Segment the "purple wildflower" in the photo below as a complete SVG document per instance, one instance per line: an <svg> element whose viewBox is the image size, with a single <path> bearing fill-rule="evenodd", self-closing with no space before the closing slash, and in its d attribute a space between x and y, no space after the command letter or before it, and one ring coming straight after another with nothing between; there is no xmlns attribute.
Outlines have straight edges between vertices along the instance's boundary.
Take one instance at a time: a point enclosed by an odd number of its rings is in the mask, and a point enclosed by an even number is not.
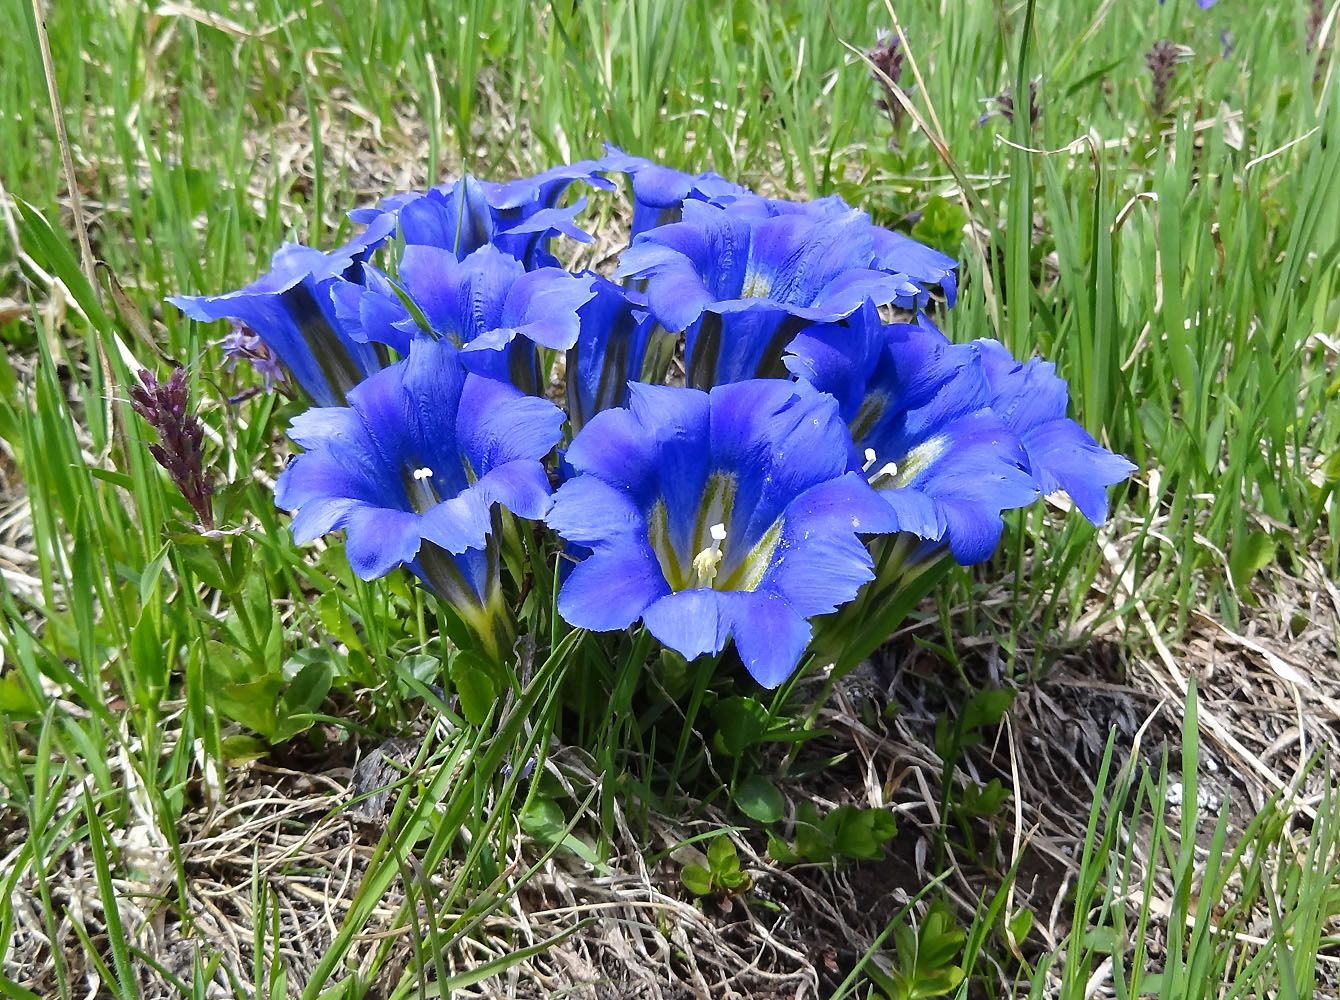
<svg viewBox="0 0 1340 1000"><path fill-rule="evenodd" d="M142 385L131 385L130 390L132 408L158 433L159 443L147 446L153 457L164 468L206 529L215 528L210 499L215 488L203 469L203 426L197 415L188 409L189 400L185 370L175 366L169 378L161 383L153 372L141 369L138 373Z"/></svg>

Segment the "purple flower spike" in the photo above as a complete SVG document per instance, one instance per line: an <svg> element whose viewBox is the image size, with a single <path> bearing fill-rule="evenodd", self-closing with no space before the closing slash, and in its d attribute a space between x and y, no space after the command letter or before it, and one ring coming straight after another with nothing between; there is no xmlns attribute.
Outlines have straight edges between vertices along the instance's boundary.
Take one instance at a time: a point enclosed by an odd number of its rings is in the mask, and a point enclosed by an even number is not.
<svg viewBox="0 0 1340 1000"><path fill-rule="evenodd" d="M133 385L129 388L132 409L158 433L159 443L147 446L153 457L168 473L182 495L195 512L202 526L207 529L214 529L212 506L213 482L204 472L202 441L203 427L198 417L190 408L185 370L175 366L168 380L160 382L152 371L144 370L137 372L142 385Z"/></svg>
<svg viewBox="0 0 1340 1000"><path fill-rule="evenodd" d="M571 573L559 594L558 611L572 625L599 631L622 630L640 619L660 641L689 658L721 651L731 636L749 673L764 687L776 687L796 669L811 637L809 618L836 610L873 577L871 558L859 536L889 532L896 527L889 509L864 481L834 399L782 380L755 380L717 387L710 391L631 384L629 408L599 412L575 439L566 456L577 475L558 489L547 522L568 542L592 551Z"/></svg>
<svg viewBox="0 0 1340 1000"><path fill-rule="evenodd" d="M343 528L350 565L361 579L373 579L407 565L454 607L498 657L503 652L496 625L505 617L498 580L498 543L491 515L496 504L524 518L542 518L548 509L550 487L542 460L559 440L563 414L547 400L526 396L510 385L464 371L456 348L448 342L422 339L411 344L408 358L375 374L350 393L348 407L310 409L293 420L289 436L306 451L293 460L276 483L276 505L295 513L291 529L298 544Z"/></svg>
<svg viewBox="0 0 1340 1000"><path fill-rule="evenodd" d="M381 369L385 360L372 345L358 342L338 319L330 299L330 288L338 281L363 282L365 258L386 240L395 227L392 219L375 220L361 235L330 254L292 243L286 243L273 255L271 272L241 289L215 296L178 296L167 299L191 318L205 322L230 319L248 326L293 376L309 397L320 406L342 405L348 391L372 373Z"/></svg>

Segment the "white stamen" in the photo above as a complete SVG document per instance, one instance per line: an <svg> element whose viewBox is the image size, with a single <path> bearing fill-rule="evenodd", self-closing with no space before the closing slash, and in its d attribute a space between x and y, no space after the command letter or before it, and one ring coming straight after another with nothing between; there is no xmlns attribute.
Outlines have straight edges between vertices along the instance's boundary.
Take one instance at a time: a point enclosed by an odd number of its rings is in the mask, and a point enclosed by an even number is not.
<svg viewBox="0 0 1340 1000"><path fill-rule="evenodd" d="M898 473L898 468L897 464L893 462L886 463L879 471L877 475L882 476L895 477Z"/></svg>
<svg viewBox="0 0 1340 1000"><path fill-rule="evenodd" d="M419 481L433 476L433 472L430 468L425 466L414 470L412 475L413 475L414 480Z"/></svg>
<svg viewBox="0 0 1340 1000"><path fill-rule="evenodd" d="M724 523L716 523L709 528L709 534L713 540L712 544L698 553L694 558L692 564L697 584L702 587L711 587L723 556L720 548L727 535Z"/></svg>
<svg viewBox="0 0 1340 1000"><path fill-rule="evenodd" d="M863 471L868 471L877 459L877 454L875 450L871 448L866 448L864 451L865 462L863 466Z"/></svg>

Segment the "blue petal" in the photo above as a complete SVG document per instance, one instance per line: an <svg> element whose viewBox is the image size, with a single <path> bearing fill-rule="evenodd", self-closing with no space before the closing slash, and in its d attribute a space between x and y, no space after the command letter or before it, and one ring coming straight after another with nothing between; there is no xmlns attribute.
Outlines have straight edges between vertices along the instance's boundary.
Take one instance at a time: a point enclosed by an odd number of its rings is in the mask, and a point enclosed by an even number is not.
<svg viewBox="0 0 1340 1000"><path fill-rule="evenodd" d="M1047 422L1026 432L1021 439L1028 457L1030 468L1044 495L1064 489L1087 520L1097 526L1106 521L1108 501L1106 487L1124 480L1137 468L1133 463L1104 449L1078 424L1068 419Z"/></svg>
<svg viewBox="0 0 1340 1000"><path fill-rule="evenodd" d="M640 507L649 506L657 490L657 444L655 439L646 433L640 421L627 409L611 409L596 415L575 438L566 453L566 463L580 473L588 473L605 481L628 489Z"/></svg>
<svg viewBox="0 0 1340 1000"><path fill-rule="evenodd" d="M1069 399L1066 381L1055 374L1055 365L1036 359L1020 365L996 340L981 340L974 342L982 353L984 368L992 391L991 408L1020 439L1027 455L1028 466L1044 495L1064 489L1087 519L1099 526L1107 517L1106 487L1126 479L1136 466L1101 447L1082 427L1065 417Z"/></svg>
<svg viewBox="0 0 1340 1000"><path fill-rule="evenodd" d="M644 538L640 548L631 542L628 546L606 552L598 551L573 567L559 593L558 610L563 619L574 626L602 632L625 629L641 617L650 604L666 596L670 592L655 557Z"/></svg>
<svg viewBox="0 0 1340 1000"><path fill-rule="evenodd" d="M707 589L694 589L669 594L653 602L643 611L643 621L650 632L666 646L678 652L690 661L706 653L719 653L725 646L732 623L728 613L723 614L722 601L723 594Z"/></svg>
<svg viewBox="0 0 1340 1000"><path fill-rule="evenodd" d="M947 307L955 305L957 290L957 261L903 234L880 227L872 227L874 243L874 263L879 269L904 275L921 285L940 285L944 291Z"/></svg>
<svg viewBox="0 0 1340 1000"><path fill-rule="evenodd" d="M427 510L419 518L422 539L433 543L451 554L459 554L469 549L483 549L491 526L489 506L482 494L471 485L457 495L444 500Z"/></svg>
<svg viewBox="0 0 1340 1000"><path fill-rule="evenodd" d="M845 474L855 464L850 438L832 397L780 380L762 379L715 387L711 393L712 414L710 448L714 464L735 474L737 489L731 534L750 549L778 518L786 504L809 487Z"/></svg>
<svg viewBox="0 0 1340 1000"><path fill-rule="evenodd" d="M762 580L759 590L772 590L784 596L800 615L807 616L829 613L855 597L861 585L873 578L871 557L858 535L888 533L901 529L889 506L857 473L848 473L840 478L814 486L788 504L782 516L783 532L771 567ZM823 572L815 572L815 566L823 566Z"/></svg>
<svg viewBox="0 0 1340 1000"><path fill-rule="evenodd" d="M498 504L519 517L535 520L543 520L551 505L551 488L544 466L538 461L533 459L513 461L494 467L473 486L487 505Z"/></svg>
<svg viewBox="0 0 1340 1000"><path fill-rule="evenodd" d="M568 414L576 433L597 413L625 403L628 380L638 379L643 367L653 322L647 314L637 309L620 286L602 277L591 274L593 297L579 309L579 338L567 356L565 373Z"/></svg>
<svg viewBox="0 0 1340 1000"><path fill-rule="evenodd" d="M599 163L601 170L626 174L632 179L634 207L630 240L648 229L679 221L684 201L689 199L710 201L748 195L748 190L710 172L694 176L623 152L616 147L607 144L607 154Z"/></svg>
<svg viewBox="0 0 1340 1000"><path fill-rule="evenodd" d="M406 244L417 244L437 247L462 258L491 239L497 226L482 186L474 178L466 176L449 188L439 187L425 193L406 196L397 207L401 234Z"/></svg>
<svg viewBox="0 0 1340 1000"><path fill-rule="evenodd" d="M605 167L601 161L584 160L568 164L555 166L537 175L508 182L480 182L491 206L503 213L521 210L534 210L554 207L562 193L575 181L580 180L604 190L613 190L614 185L599 174Z"/></svg>
<svg viewBox="0 0 1340 1000"><path fill-rule="evenodd" d="M559 268L544 268L526 273L509 289L501 319L501 324L541 346L553 349L567 350L576 344L581 328L578 312L594 295L594 280L589 277L574 275Z"/></svg>
<svg viewBox="0 0 1340 1000"><path fill-rule="evenodd" d="M708 395L692 390L632 383L630 387L629 407L644 436L652 442L655 449L656 493L665 501L672 544L682 553L690 540L710 471L708 450L704 445L709 441L710 411Z"/></svg>
<svg viewBox="0 0 1340 1000"><path fill-rule="evenodd" d="M647 544L647 522L640 509L627 492L593 475L583 475L567 481L554 493L552 506L545 518L546 524L566 541L587 547L618 548L640 537L643 545Z"/></svg>
<svg viewBox="0 0 1340 1000"><path fill-rule="evenodd" d="M735 646L748 672L762 686L769 689L777 687L793 673L799 664L811 637L811 629L804 617L783 598L775 594L760 593L722 593L718 601L724 617L728 617Z"/></svg>
<svg viewBox="0 0 1340 1000"><path fill-rule="evenodd" d="M318 498L304 504L296 510L290 526L295 544L304 544L342 527L350 512L356 507L363 505L361 501L341 496ZM293 509L284 504L276 504L285 509Z"/></svg>
<svg viewBox="0 0 1340 1000"><path fill-rule="evenodd" d="M561 438L562 412L548 400L523 394L512 385L471 374L466 376L461 395L459 423L456 433L467 458L478 476L504 464L520 460L538 461L548 454Z"/></svg>
<svg viewBox="0 0 1340 1000"><path fill-rule="evenodd" d="M397 567L413 560L420 547L419 516L408 512L360 505L351 510L345 519L346 543L346 554L354 571L361 579L371 580L385 575Z"/></svg>
<svg viewBox="0 0 1340 1000"><path fill-rule="evenodd" d="M271 271L243 289L215 296L177 296L168 300L198 322L234 319L247 325L266 343L315 403L324 406L342 405L349 389L383 365L372 346L357 342L339 319L329 296L329 286L339 280L362 281L364 258L384 241L395 223L378 220L348 243L329 254L295 244L285 244L273 255Z"/></svg>

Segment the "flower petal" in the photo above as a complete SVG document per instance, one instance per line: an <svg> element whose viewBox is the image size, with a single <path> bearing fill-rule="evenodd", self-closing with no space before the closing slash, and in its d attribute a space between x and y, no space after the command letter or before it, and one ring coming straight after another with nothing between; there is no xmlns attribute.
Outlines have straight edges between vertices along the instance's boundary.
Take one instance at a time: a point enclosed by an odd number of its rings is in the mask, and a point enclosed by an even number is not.
<svg viewBox="0 0 1340 1000"><path fill-rule="evenodd" d="M408 512L361 505L351 509L345 519L344 526L346 533L346 554L356 575L365 580L375 579L385 575L398 566L412 562L420 547L419 516Z"/></svg>
<svg viewBox="0 0 1340 1000"><path fill-rule="evenodd" d="M616 551L598 551L573 567L559 593L558 610L565 621L577 627L598 631L614 631L628 627L640 618L649 605L666 596L669 589L653 553L644 541L640 549L622 548Z"/></svg>
<svg viewBox="0 0 1340 1000"><path fill-rule="evenodd" d="M760 592L756 593L724 593L719 596L719 605L730 621L732 637L743 664L754 679L765 688L774 689L794 673L803 656L813 632L805 618L782 597L776 594Z"/></svg>
<svg viewBox="0 0 1340 1000"><path fill-rule="evenodd" d="M705 589L694 589L668 594L651 603L643 612L643 621L649 631L666 646L678 652L690 661L706 653L719 653L725 646L732 623L728 613L723 614L721 592Z"/></svg>

